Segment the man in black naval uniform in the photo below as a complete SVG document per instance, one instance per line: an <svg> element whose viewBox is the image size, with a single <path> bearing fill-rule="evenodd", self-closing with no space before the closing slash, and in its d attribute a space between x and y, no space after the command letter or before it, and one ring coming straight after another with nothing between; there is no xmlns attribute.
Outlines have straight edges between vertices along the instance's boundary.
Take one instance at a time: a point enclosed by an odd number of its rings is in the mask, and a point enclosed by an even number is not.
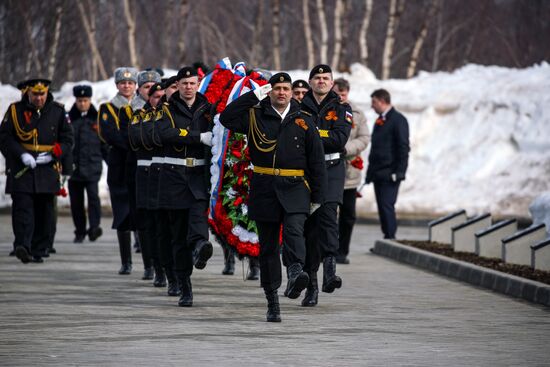
<svg viewBox="0 0 550 367"><path fill-rule="evenodd" d="M230 130L240 133L247 134L251 160L254 166L248 203L250 217L256 221L260 245L260 278L268 303L267 322L281 322L277 290L281 284L281 269L279 239L281 224L283 228L283 239L288 267L288 280L286 292L289 298L296 299L307 285L309 279L307 273L302 270L305 261L306 251L303 233L306 216L318 208L323 201L323 189L326 179L322 146L317 130L309 114L302 112L298 103L292 99L291 78L287 73L277 73L270 78L269 84L245 94L227 106L220 118L220 122Z"/></svg>
<svg viewBox="0 0 550 367"><path fill-rule="evenodd" d="M339 247L337 217L337 206L342 203L345 178L345 163L343 159L345 155L345 145L350 135L352 124L352 111L350 105L339 103L339 96L332 90L333 84L332 71L328 65L318 65L311 70L309 77L310 89L302 100L302 109L312 114L323 144L325 162L327 171L328 185L324 203L315 215L308 219L305 230L306 234L307 252L306 268L310 277L310 282L304 299L302 303L303 306L316 306L318 297L317 272L322 258L323 264L323 292L331 293L342 285L342 279L336 275L336 259Z"/></svg>
<svg viewBox="0 0 550 367"><path fill-rule="evenodd" d="M143 280L149 280L154 278L153 285L157 287L162 287L166 286L166 281L163 268L160 264L153 216L153 212L148 210L148 180L154 146L145 135L146 131L144 124L150 124L156 115L156 109L161 97L165 94L161 83L155 83L150 87L146 97L147 100L143 107L134 112L128 132L130 146L135 156L136 164L134 175L136 177L128 182L133 183L134 187L129 187L129 192L134 195L135 211L134 221L141 247L141 253L144 266L144 271Z"/></svg>
<svg viewBox="0 0 550 367"><path fill-rule="evenodd" d="M209 180L207 174L210 162L207 158L212 136L212 124L211 111L212 107L204 95L198 93L199 84L197 72L193 67L184 67L177 73L177 80L178 92L173 94L168 102L163 105L163 117L158 123L158 132L165 149L164 167L161 171L160 180L170 197L170 202L166 206L168 210L172 239L174 259L174 269L180 289L181 294L178 305L184 307L191 307L193 303L192 287L190 277L193 270L193 245L188 238L188 232L191 215L198 215L207 216L209 193ZM211 244L207 242L198 250L197 261L205 264L212 254L213 249Z"/></svg>
<svg viewBox="0 0 550 367"><path fill-rule="evenodd" d="M176 75L162 81L162 87L165 93L161 98L155 112L155 117L141 125L141 127L145 143L152 147L151 154L151 164L149 167L149 173L147 181L147 208L151 213L148 223L148 228L154 235L156 239L155 243L158 250L160 263L164 271L168 283L167 294L170 296L179 296L180 294L174 270L174 261L172 251L172 240L168 212L167 208L171 202L171 195L166 189L166 183L160 181L161 171L165 169L164 164L164 148L160 138L158 129L159 123L162 119L162 106L173 94L177 92Z"/></svg>
<svg viewBox="0 0 550 367"><path fill-rule="evenodd" d="M132 115L130 104L136 92L137 72L134 68L122 67L116 69L114 77L118 92L116 96L110 101L100 105L98 115L99 137L110 146L107 162L108 167L107 180L113 213L113 221L112 228L117 230L117 235L121 260L121 267L118 274L125 275L130 274L132 269L131 248L131 232L133 225L130 213L130 208L126 165L129 146L128 141L128 125Z"/></svg>
<svg viewBox="0 0 550 367"><path fill-rule="evenodd" d="M10 105L0 127L0 149L6 160L7 167L6 171L7 175L6 193L12 194L12 225L15 238L14 242L15 254L22 263L43 262L42 257L46 254L53 235L55 217L54 208L54 195L60 188L60 174L59 163L63 157L72 155L73 133L62 104L53 101L53 97L49 90L50 81L43 79L31 79L22 85L24 94L21 100Z"/></svg>

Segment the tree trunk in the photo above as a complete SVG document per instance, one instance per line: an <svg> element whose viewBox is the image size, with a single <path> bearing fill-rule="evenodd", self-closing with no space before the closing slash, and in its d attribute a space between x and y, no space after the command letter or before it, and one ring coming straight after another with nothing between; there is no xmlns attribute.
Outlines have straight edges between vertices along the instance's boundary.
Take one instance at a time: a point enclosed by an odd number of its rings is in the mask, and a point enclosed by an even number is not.
<svg viewBox="0 0 550 367"><path fill-rule="evenodd" d="M334 15L334 44L333 55L331 64L333 68L338 69L339 65L340 56L342 45L342 25L341 20L344 8L344 4L343 0L336 0Z"/></svg>
<svg viewBox="0 0 550 367"><path fill-rule="evenodd" d="M308 0L302 0L303 17L304 35L305 37L307 53L307 68L310 69L314 67L314 49L310 18L309 13L309 4Z"/></svg>
<svg viewBox="0 0 550 367"><path fill-rule="evenodd" d="M272 24L273 49L273 58L274 66L273 64L275 70L281 70L280 47L280 36L279 32L280 14L280 0L273 0L272 5L272 13L273 17Z"/></svg>
<svg viewBox="0 0 550 367"><path fill-rule="evenodd" d="M372 13L373 0L365 0L365 7L366 5L365 13L359 34L360 57L360 61L364 66L368 66L368 45L367 38L370 21Z"/></svg>
<svg viewBox="0 0 550 367"><path fill-rule="evenodd" d="M178 61L179 65L184 65L185 59L185 51L186 53L185 44L185 40L183 36L185 27L185 22L187 21L189 10L189 4L188 0L181 0L180 2L178 19L181 23L180 24L182 28L179 33L178 40L177 49Z"/></svg>
<svg viewBox="0 0 550 367"><path fill-rule="evenodd" d="M31 73L32 64L34 63L35 69L36 74L42 74L42 68L39 62L38 54L32 32L32 26L27 9L25 9L23 3L18 2L19 8L22 15L26 34L29 43L30 51L26 54L28 55L25 70L25 74L28 75Z"/></svg>
<svg viewBox="0 0 550 367"><path fill-rule="evenodd" d="M54 75L56 66L57 52L59 43L63 12L63 6L62 2L59 2L56 7L55 12L55 20L54 24L55 24L54 32L52 44L50 48L50 53L48 65L48 79L53 80Z"/></svg>
<svg viewBox="0 0 550 367"><path fill-rule="evenodd" d="M328 61L328 35L326 18L324 9L323 0L317 0L316 4L317 6L317 11L321 32L321 37L320 58L320 62L325 65Z"/></svg>
<svg viewBox="0 0 550 367"><path fill-rule="evenodd" d="M252 50L250 61L251 66L254 67L258 66L260 52L262 47L261 42L261 36L263 29L263 7L264 1L258 1L258 7L255 26L254 28Z"/></svg>
<svg viewBox="0 0 550 367"><path fill-rule="evenodd" d="M123 0L124 12L126 23L127 29L128 43L130 58L131 67L132 66L139 69L140 66L138 60L136 49L135 35L136 29L136 25L135 20L132 15L130 7L129 0Z"/></svg>
<svg viewBox="0 0 550 367"><path fill-rule="evenodd" d="M86 15L86 11L85 10L82 2L78 1L76 3L78 7L82 23L84 27L92 52L92 56L96 59L99 69L100 75L102 79L107 79L108 75L105 69L104 65L103 60L99 52L95 38L95 34L93 32L90 24Z"/></svg>
<svg viewBox="0 0 550 367"><path fill-rule="evenodd" d="M439 7L439 0L432 0L426 16L423 21L422 27L413 49L410 60L407 70L407 78L413 77L416 72L418 58L424 42L427 36L429 23L436 13Z"/></svg>
<svg viewBox="0 0 550 367"><path fill-rule="evenodd" d="M382 79L384 80L390 78L391 64L393 52L393 48L395 41L395 32L400 14L398 11L397 0L391 0L390 3L389 15L386 36L384 47L382 62Z"/></svg>
<svg viewBox="0 0 550 367"><path fill-rule="evenodd" d="M162 35L161 40L163 47L162 54L163 52L162 63L162 68L168 68L171 63L172 47L171 43L172 37L170 36L174 34L174 20L172 14L175 7L174 0L169 0L168 4L164 9L164 23L166 26L167 32Z"/></svg>

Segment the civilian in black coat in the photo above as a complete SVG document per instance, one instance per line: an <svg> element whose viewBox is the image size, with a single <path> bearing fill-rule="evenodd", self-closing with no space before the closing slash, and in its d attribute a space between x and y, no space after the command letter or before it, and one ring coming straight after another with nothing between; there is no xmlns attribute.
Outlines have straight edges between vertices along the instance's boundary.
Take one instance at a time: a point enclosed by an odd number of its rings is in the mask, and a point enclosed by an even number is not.
<svg viewBox="0 0 550 367"><path fill-rule="evenodd" d="M71 206L71 211L75 228L75 243L82 243L87 233L91 241L95 241L103 233L100 227L101 207L98 191L98 183L101 177L102 169L102 162L108 155L108 146L99 139L98 132L97 112L91 101L92 87L83 85L78 85L73 88L73 93L76 98L76 101L69 112L69 116L72 124L75 141L73 149L73 164L74 170L68 184ZM84 202L84 191L86 191L88 206L88 212L89 230L86 229L86 216Z"/></svg>
<svg viewBox="0 0 550 367"><path fill-rule="evenodd" d="M371 106L379 116L375 123L372 134L371 147L366 178L366 184L373 182L381 226L384 238L391 239L395 238L397 227L395 208L400 181L405 180L410 148L409 143L409 126L406 118L392 106L390 94L385 89L378 89L371 94Z"/></svg>

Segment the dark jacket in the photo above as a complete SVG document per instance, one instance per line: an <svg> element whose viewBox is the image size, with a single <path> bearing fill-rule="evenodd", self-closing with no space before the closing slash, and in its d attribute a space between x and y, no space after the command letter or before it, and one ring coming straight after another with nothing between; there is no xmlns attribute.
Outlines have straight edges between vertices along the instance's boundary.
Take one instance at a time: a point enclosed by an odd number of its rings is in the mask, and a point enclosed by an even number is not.
<svg viewBox="0 0 550 367"><path fill-rule="evenodd" d="M210 147L200 142L200 134L212 130L211 105L202 94L197 93L194 104L189 109L178 93L174 93L168 102L163 104L163 116L157 123L158 133L164 148L165 159L183 159L187 158L204 159L208 163L197 167L188 167L166 162L160 172L160 190L167 195L160 199L164 208L169 209L186 209L192 206L196 200L208 200L209 177L208 177L210 157L209 155Z"/></svg>
<svg viewBox="0 0 550 367"><path fill-rule="evenodd" d="M43 109L38 110L30 102L26 95L18 102L12 104L8 109L0 126L0 145L2 153L6 159L6 172L7 176L6 193L20 192L31 193L56 193L60 187L59 173L56 167L58 162L72 155L73 135L71 127L66 115L63 105L53 101L53 96L49 92ZM15 175L26 167L20 158L23 153L29 153L36 158L40 152L47 151L52 152L54 143L59 143L63 154L58 160L54 159L50 164L38 165L33 169L29 169L20 177L16 179Z"/></svg>
<svg viewBox="0 0 550 367"><path fill-rule="evenodd" d="M325 155L330 154L338 154L342 155L351 132L352 122L352 111L349 104L340 104L338 95L332 90L328 94L319 105L316 101L311 90L306 93L301 105L303 110L308 112L313 116L313 120L319 131L323 145ZM325 159L328 181L327 192L325 196L325 202L335 202L342 203L345 178L346 175L344 157L333 159Z"/></svg>
<svg viewBox="0 0 550 367"><path fill-rule="evenodd" d="M74 104L69 112L69 116L73 130L75 143L73 149L73 164L74 170L71 176L71 180L78 181L99 181L102 173L102 161L107 159L108 151L108 146L99 139L98 132L97 110L92 104L88 112L84 116L77 108Z"/></svg>
<svg viewBox="0 0 550 367"><path fill-rule="evenodd" d="M375 124L372 131L371 146L371 150L369 156L369 164L366 177L366 183L378 181L391 181L391 174L396 174L397 180L405 180L406 171L408 166L409 144L409 128L407 120L404 116L392 107L385 116L385 120L383 125Z"/></svg>
<svg viewBox="0 0 550 367"><path fill-rule="evenodd" d="M119 108L108 102L100 105L98 113L98 119L99 135L102 140L110 146L107 162L108 166L107 180L113 213L113 221L112 228L124 230L129 228L118 228L124 223L128 216L130 210L129 203L128 182L126 168L126 164L129 144L128 141L128 125L132 115L132 109L128 106Z"/></svg>
<svg viewBox="0 0 550 367"><path fill-rule="evenodd" d="M301 111L298 103L292 99L290 110L283 121L278 113L273 109L269 97L260 102L252 90L229 104L220 116L220 122L227 128L235 132L247 134L251 161L255 167L286 169L300 169L305 171L305 176L292 176L288 177L254 173L252 177L248 204L250 217L255 220L278 222L281 217L281 207L287 213L309 213L311 203L323 204L323 193L326 182L326 171L324 164L322 144L319 135L310 115ZM270 144L262 143L266 140L276 141L274 149L270 150ZM250 112L251 108L257 125L251 124Z"/></svg>

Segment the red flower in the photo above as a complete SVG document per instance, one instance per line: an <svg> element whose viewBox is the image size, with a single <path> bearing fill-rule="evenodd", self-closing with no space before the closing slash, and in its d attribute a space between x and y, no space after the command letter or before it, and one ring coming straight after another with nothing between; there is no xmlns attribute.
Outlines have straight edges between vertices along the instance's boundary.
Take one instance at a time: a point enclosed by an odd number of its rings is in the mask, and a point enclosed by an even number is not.
<svg viewBox="0 0 550 367"><path fill-rule="evenodd" d="M60 158L62 154L62 149L59 143L56 142L53 147L53 151L52 149L53 154L56 158Z"/></svg>
<svg viewBox="0 0 550 367"><path fill-rule="evenodd" d="M55 194L58 196L67 197L67 192L65 188L66 187L61 187L57 193Z"/></svg>
<svg viewBox="0 0 550 367"><path fill-rule="evenodd" d="M383 126L385 121L384 122L384 118L380 117L378 117L375 122L376 125Z"/></svg>
<svg viewBox="0 0 550 367"><path fill-rule="evenodd" d="M351 166L357 169L361 170L364 168L363 159L358 155L350 162Z"/></svg>
<svg viewBox="0 0 550 367"><path fill-rule="evenodd" d="M242 204L243 203L243 199L242 196L238 196L240 197L237 197L233 204L236 207Z"/></svg>

